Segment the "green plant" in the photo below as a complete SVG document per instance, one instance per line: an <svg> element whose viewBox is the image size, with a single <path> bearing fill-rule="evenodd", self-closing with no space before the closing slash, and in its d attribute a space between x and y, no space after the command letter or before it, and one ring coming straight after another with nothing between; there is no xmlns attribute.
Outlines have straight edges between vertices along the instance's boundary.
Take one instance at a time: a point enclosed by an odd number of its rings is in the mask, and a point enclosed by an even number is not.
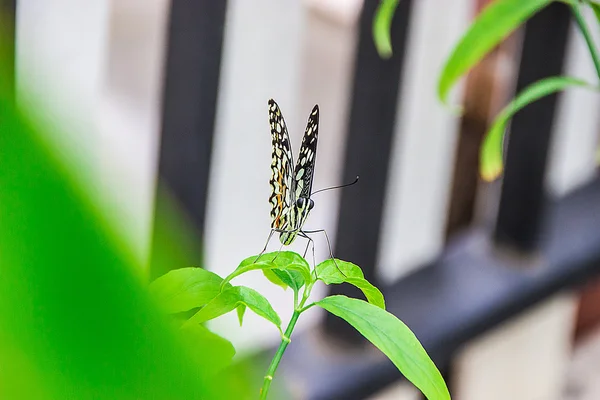
<svg viewBox="0 0 600 400"><path fill-rule="evenodd" d="M496 0L488 5L476 18L451 52L440 74L438 84L438 95L441 102L447 103L448 94L455 84L488 53L512 32L538 12L555 1L568 4L588 47L591 58L600 80L600 55L581 12L581 7L591 7L600 23L600 4L594 1L564 0ZM497 116L486 134L480 155L480 173L485 180L493 180L501 174L503 169L502 140L507 122L519 110L542 97L572 87L582 87L598 91L598 86L571 77L557 76L540 80L523 89ZM392 51L389 29L395 8L399 0L382 0L375 17L373 35L377 49L382 57L389 57Z"/></svg>
<svg viewBox="0 0 600 400"><path fill-rule="evenodd" d="M171 271L154 281L150 287L152 293L166 311L175 314L195 309L199 310L182 324L182 328L191 328L236 309L241 325L245 312L248 308L274 325L281 335L281 341L264 378L260 398L266 400L270 386L282 357L291 340L292 333L299 317L313 307L318 306L345 320L385 354L407 378L424 393L429 400L451 399L448 390L440 373L410 329L398 319L386 311L383 294L365 279L362 271L358 266L346 261L329 259L319 264L312 270L306 260L295 252L282 251L245 258L231 274L224 279L213 273L199 268L184 268ZM260 270L274 284L293 291L293 314L284 332L279 317L265 297L251 288L231 285L232 280L242 274L253 270ZM366 301L339 295L326 297L313 303L307 303L313 287L319 281L327 285L346 283L356 286L364 293Z"/></svg>

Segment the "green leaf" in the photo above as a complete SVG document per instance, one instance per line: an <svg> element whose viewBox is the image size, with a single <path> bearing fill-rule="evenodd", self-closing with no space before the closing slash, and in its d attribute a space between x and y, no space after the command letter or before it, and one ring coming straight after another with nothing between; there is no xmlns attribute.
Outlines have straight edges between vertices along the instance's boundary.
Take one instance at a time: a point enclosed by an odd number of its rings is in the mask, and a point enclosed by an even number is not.
<svg viewBox="0 0 600 400"><path fill-rule="evenodd" d="M288 287L288 285L281 280L278 276L278 275L273 272L273 269L263 269L262 271L264 276L272 283L283 288L285 291Z"/></svg>
<svg viewBox="0 0 600 400"><path fill-rule="evenodd" d="M345 320L356 329L388 357L406 378L410 381L430 400L450 400L450 395L443 379L437 368L411 330L401 321L393 315L380 308L361 300L349 298L345 296L338 295L324 298L316 304L333 314Z"/></svg>
<svg viewBox="0 0 600 400"><path fill-rule="evenodd" d="M188 354L192 356L198 364L211 373L215 373L230 365L233 358L236 352L234 347L231 342L220 336L212 332L202 325L197 324L183 327L180 330L183 342L186 347ZM208 358L205 349L207 347L211 348L213 353L217 357L212 357Z"/></svg>
<svg viewBox="0 0 600 400"><path fill-rule="evenodd" d="M238 319L240 326L241 327L243 323L243 319L245 312L247 308L246 305L242 304L236 308L236 312L238 317Z"/></svg>
<svg viewBox="0 0 600 400"><path fill-rule="evenodd" d="M348 283L354 285L362 291L369 303L373 304L385 310L385 302L382 293L374 286L366 280L360 267L352 263L336 259L327 259L315 267L317 279L323 281L326 285L335 284Z"/></svg>
<svg viewBox="0 0 600 400"><path fill-rule="evenodd" d="M266 298L256 291L250 288L243 286L234 286L223 291L209 303L201 309L184 324L184 326L192 324L199 324L210 320L225 314L233 310L241 305L246 306L260 316L271 322L281 331L281 320Z"/></svg>
<svg viewBox="0 0 600 400"><path fill-rule="evenodd" d="M297 253L289 251L281 251L277 252L266 253L258 257L257 255L249 257L243 260L233 273L225 278L224 284L230 281L234 278L246 272L254 270L263 270L276 269L289 271L293 271L291 274L280 274L282 273L265 274L270 281L284 288L288 286L299 289L307 282L312 282L309 263ZM293 272L298 272L302 275L300 277ZM273 278L275 274L279 278Z"/></svg>
<svg viewBox="0 0 600 400"><path fill-rule="evenodd" d="M170 313L177 313L187 311L195 308L204 306L220 293L223 279L214 273L201 268L189 267L171 271L152 282L149 287L151 293L158 303Z"/></svg>
<svg viewBox="0 0 600 400"><path fill-rule="evenodd" d="M447 103L447 97L450 90L460 77L470 70L492 49L529 18L549 4L553 0L496 0L485 8L474 21L455 47L448 58L440 76L438 84L438 96L443 103Z"/></svg>
<svg viewBox="0 0 600 400"><path fill-rule="evenodd" d="M263 274L272 282L277 284L277 281L281 282L284 290L288 287L291 287L297 293L305 284L305 279L302 273L294 270L286 269L272 269L270 270L263 270ZM277 279L273 279L272 273Z"/></svg>
<svg viewBox="0 0 600 400"><path fill-rule="evenodd" d="M400 0L381 0L381 1L375 14L373 22L373 30L372 32L375 45L380 57L385 58L391 57L392 53L392 47L390 33L391 26L394 14Z"/></svg>
<svg viewBox="0 0 600 400"><path fill-rule="evenodd" d="M511 101L497 116L486 134L480 155L481 173L483 179L490 181L498 177L502 172L503 168L502 145L506 124L512 117L518 111L529 104L543 97L571 86L592 88L593 86L586 82L575 78L567 77L550 77L538 81L528 86Z"/></svg>

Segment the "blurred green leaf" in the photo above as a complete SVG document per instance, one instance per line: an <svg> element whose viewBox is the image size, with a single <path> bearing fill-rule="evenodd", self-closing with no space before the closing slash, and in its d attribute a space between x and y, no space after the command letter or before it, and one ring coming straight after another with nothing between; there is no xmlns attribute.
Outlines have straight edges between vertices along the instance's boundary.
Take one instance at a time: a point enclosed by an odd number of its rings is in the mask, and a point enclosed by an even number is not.
<svg viewBox="0 0 600 400"><path fill-rule="evenodd" d="M326 297L315 304L348 322L388 357L406 378L410 381L430 400L450 400L450 395L441 374L416 337L404 323L391 314L381 308L358 299L349 298L345 296L338 295Z"/></svg>
<svg viewBox="0 0 600 400"><path fill-rule="evenodd" d="M448 58L440 76L438 84L438 96L443 103L447 103L448 93L457 81L462 76L478 63L486 54L529 18L552 2L552 0L496 0L487 6L477 17L455 47Z"/></svg>
<svg viewBox="0 0 600 400"><path fill-rule="evenodd" d="M229 384L231 376L221 375L215 378L213 369L196 363L181 339L151 299L141 272L144 268L135 261L131 244L123 241L119 227L109 224L105 211L92 196L93 182L84 183L78 179L67 152L55 143L49 144L59 134L46 127L43 135L14 110L11 101L4 97L0 88L0 225L0 361L0 373L0 399L171 399L175 398L214 399L245 398L247 393L242 386ZM195 349L218 364L224 356L209 343L197 342Z"/></svg>
<svg viewBox="0 0 600 400"><path fill-rule="evenodd" d="M197 267L189 267L173 270L152 282L149 287L151 293L161 307L164 307L167 312L172 313L184 312L194 308L204 306L220 293L223 279L214 273Z"/></svg>
<svg viewBox="0 0 600 400"><path fill-rule="evenodd" d="M581 87L596 88L586 82L575 78L567 77L550 77L538 81L528 86L519 93L497 116L486 134L480 155L481 173L483 179L490 181L495 179L502 173L503 167L502 144L506 125L513 115L524 107L541 98L548 95L565 89L572 86Z"/></svg>
<svg viewBox="0 0 600 400"><path fill-rule="evenodd" d="M391 26L394 14L400 0L381 0L373 20L373 35L375 46L381 58L390 58L392 54L392 47L390 34Z"/></svg>
<svg viewBox="0 0 600 400"><path fill-rule="evenodd" d="M361 290L367 299L369 303L373 304L385 310L385 302L382 293L373 285L366 280L360 267L352 263L336 259L328 259L316 266L316 271L317 279L323 281L326 285L346 283L353 285Z"/></svg>
<svg viewBox="0 0 600 400"><path fill-rule="evenodd" d="M243 305L249 308L258 315L271 322L281 331L281 320L266 298L256 291L250 288L243 286L235 286L224 290L216 297L199 311L184 324L184 326L202 323L218 317L236 309L238 306Z"/></svg>

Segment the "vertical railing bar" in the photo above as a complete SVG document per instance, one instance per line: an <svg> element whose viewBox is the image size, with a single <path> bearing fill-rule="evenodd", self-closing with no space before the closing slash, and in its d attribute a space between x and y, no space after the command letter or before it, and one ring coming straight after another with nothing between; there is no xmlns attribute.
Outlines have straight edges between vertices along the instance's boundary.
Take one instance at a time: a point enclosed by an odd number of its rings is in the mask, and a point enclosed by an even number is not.
<svg viewBox="0 0 600 400"><path fill-rule="evenodd" d="M537 247L545 197L545 182L546 166L557 99L556 94L543 98L529 105L514 116L510 128L510 133L506 153L506 165L499 208L494 235L496 244L519 252L535 252ZM517 93L530 84L542 78L561 74L563 67L570 23L570 14L566 5L554 3L528 21L526 25L517 85Z"/></svg>
<svg viewBox="0 0 600 400"><path fill-rule="evenodd" d="M359 184L342 192L341 196L339 220L335 244L336 257L349 260L361 266L367 279L376 282L375 265L376 261L390 157L390 151L396 118L399 85L402 74L412 0L399 2L391 28L393 54L390 59L382 59L375 49L372 33L372 24L378 2L365 2L360 18L360 30L355 62L355 68L350 109L343 177L342 182L352 181L356 176L360 176ZM330 288L332 293L361 297L353 287L341 285ZM328 317L325 322L325 329L337 332L347 327L334 318ZM347 330L349 338L355 332Z"/></svg>
<svg viewBox="0 0 600 400"><path fill-rule="evenodd" d="M220 72L226 10L227 1L175 1L171 3L169 21L162 106L161 139L158 173L162 183L180 205L184 208L191 220L193 226L201 238L205 219L210 162L214 131L218 88ZM159 266L153 265L152 275L156 276L164 272ZM162 209L161 196L157 195L156 209ZM189 260L196 265L201 265L202 259ZM158 237L154 231L153 242Z"/></svg>

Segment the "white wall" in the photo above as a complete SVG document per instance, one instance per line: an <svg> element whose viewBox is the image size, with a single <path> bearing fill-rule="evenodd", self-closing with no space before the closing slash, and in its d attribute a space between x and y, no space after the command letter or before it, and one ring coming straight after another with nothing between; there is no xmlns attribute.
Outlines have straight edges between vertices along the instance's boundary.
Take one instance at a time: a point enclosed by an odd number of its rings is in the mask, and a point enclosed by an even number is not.
<svg viewBox="0 0 600 400"><path fill-rule="evenodd" d="M109 20L105 61L103 68L102 83L98 98L96 120L98 127L98 147L95 149L102 191L110 194L108 201L111 216L130 234L136 253L143 265L147 265L152 225L161 123L161 108L164 62L170 1L166 0L112 0Z"/></svg>
<svg viewBox="0 0 600 400"><path fill-rule="evenodd" d="M598 143L599 123L600 96L594 91L577 88L567 90L560 95L557 110L557 116L553 130L552 146L549 161L547 185L551 193L559 196L565 194L590 180L596 173L596 152ZM593 84L598 79L586 44L574 21L571 25L569 44L565 57L564 75L577 77ZM586 9L585 17L589 26L595 26L597 22L591 10ZM600 32L596 29L590 29L596 43L600 42Z"/></svg>
<svg viewBox="0 0 600 400"><path fill-rule="evenodd" d="M29 103L41 116L43 126L58 127L58 131L68 133L60 143L70 148L78 160L70 172L84 175L83 181L93 186L94 198L110 210L106 215L121 226L125 236L134 245L135 255L142 266L147 258L154 191L160 110L159 106L166 17L169 4L167 0L142 1L92 0L84 2L76 0L20 0L17 9L17 32L16 57L18 98L21 103Z"/></svg>
<svg viewBox="0 0 600 400"><path fill-rule="evenodd" d="M397 118L391 157L377 267L384 281L391 282L406 274L423 263L433 260L442 249L454 158L457 131L459 120L449 109L441 104L437 97L437 80L445 60L468 24L472 1L466 0L444 3L434 0L414 1L404 72L400 85ZM451 97L451 104L458 104L462 88L460 84Z"/></svg>
<svg viewBox="0 0 600 400"><path fill-rule="evenodd" d="M23 0L18 3L16 19L16 52L17 98L20 103L31 105L31 109L40 113L41 123L48 128L46 132L63 132L68 135L61 140L62 144L70 147L73 153L81 161L95 156L94 151L97 141L97 129L95 120L96 103L101 82L105 52L109 4L108 0L90 0L84 8L78 0ZM95 171L92 163L86 163L89 168L84 174L93 174Z"/></svg>

